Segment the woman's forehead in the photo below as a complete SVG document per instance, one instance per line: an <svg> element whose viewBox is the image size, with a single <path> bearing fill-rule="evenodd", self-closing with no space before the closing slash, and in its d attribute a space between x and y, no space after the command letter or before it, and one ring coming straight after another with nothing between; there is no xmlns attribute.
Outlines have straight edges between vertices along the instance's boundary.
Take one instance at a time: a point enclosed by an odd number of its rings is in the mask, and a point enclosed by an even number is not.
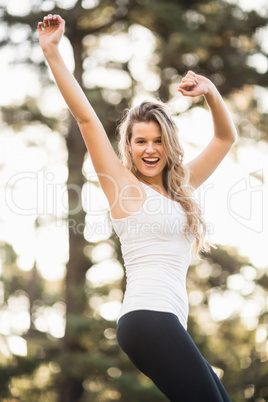
<svg viewBox="0 0 268 402"><path fill-rule="evenodd" d="M161 136L161 130L159 126L156 122L152 121L150 122L138 122L133 125L132 130L132 134L133 138L140 137L158 136L157 137Z"/></svg>

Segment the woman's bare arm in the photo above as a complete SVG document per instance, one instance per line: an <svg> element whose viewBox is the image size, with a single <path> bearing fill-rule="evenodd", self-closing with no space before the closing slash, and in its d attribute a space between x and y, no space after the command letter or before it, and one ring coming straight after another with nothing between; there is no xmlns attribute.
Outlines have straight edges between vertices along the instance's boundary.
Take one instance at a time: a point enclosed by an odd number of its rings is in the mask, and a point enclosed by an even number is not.
<svg viewBox="0 0 268 402"><path fill-rule="evenodd" d="M197 96L204 95L212 115L214 128L214 136L203 152L187 164L190 171L190 184L196 188L199 186L212 174L231 148L236 139L236 130L228 110L220 94L217 89L211 81L204 77L196 74L190 71L182 81L178 90L185 96L189 96L193 97Z"/></svg>
<svg viewBox="0 0 268 402"><path fill-rule="evenodd" d="M58 87L66 102L71 112L76 119L91 157L93 165L98 175L101 186L110 204L114 204L116 195L126 180L124 177L129 175L130 173L122 164L115 153L104 129L96 114L78 83L66 66L58 49L58 45L64 33L65 21L58 15L48 15L43 21L38 23L39 41L46 59L53 74Z"/></svg>

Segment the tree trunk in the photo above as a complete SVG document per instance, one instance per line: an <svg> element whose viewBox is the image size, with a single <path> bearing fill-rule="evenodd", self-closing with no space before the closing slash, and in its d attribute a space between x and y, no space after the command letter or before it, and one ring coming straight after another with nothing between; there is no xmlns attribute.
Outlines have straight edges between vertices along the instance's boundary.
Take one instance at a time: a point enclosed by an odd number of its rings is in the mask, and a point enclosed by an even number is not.
<svg viewBox="0 0 268 402"><path fill-rule="evenodd" d="M85 213L82 208L81 192L84 181L82 173L82 167L86 148L77 124L73 116L70 123L70 127L67 139L68 159L69 176L67 182L68 189L69 211L68 223L69 233L69 260L67 265L65 297L66 303L66 329L63 344L64 352L69 356L82 350L77 333L76 322L73 318L81 317L84 312L86 304L85 284L85 273L92 264L85 255L83 251L86 243L83 233L85 222ZM67 367L67 375L63 375L64 380L61 384L59 399L60 402L70 402L79 401L83 392L82 380L70 376ZM81 86L82 80L82 44L80 38L75 38L72 44L73 48L75 61L75 77ZM75 363L69 360L69 366ZM66 367L61 367L64 372Z"/></svg>

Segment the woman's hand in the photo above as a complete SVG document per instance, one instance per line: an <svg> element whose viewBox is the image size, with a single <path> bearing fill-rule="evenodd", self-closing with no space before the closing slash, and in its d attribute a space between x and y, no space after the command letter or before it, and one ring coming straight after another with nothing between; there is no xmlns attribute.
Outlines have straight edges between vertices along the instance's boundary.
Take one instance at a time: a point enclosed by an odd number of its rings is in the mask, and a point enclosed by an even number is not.
<svg viewBox="0 0 268 402"><path fill-rule="evenodd" d="M208 94L208 93L214 86L214 85L210 80L203 76L195 74L194 72L190 71L188 71L188 72L179 85L178 91L183 95L185 96L189 96L194 97Z"/></svg>
<svg viewBox="0 0 268 402"><path fill-rule="evenodd" d="M58 15L53 15L49 14L49 15L44 17L43 22L39 22L38 24L39 42L42 49L44 53L48 51L53 46L57 47L64 33L65 21Z"/></svg>

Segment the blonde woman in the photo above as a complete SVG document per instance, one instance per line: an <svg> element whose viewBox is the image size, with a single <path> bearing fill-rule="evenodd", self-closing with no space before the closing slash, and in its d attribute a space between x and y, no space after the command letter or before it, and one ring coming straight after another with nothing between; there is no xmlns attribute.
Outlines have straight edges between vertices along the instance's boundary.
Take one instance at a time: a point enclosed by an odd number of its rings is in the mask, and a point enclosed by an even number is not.
<svg viewBox="0 0 268 402"><path fill-rule="evenodd" d="M186 165L183 162L183 151L180 145L176 127L166 106L158 101L145 101L125 114L119 128L120 138L119 145L121 160L116 156L102 125L77 82L67 68L58 50L58 45L64 32L65 21L58 15L48 15L38 25L40 44L60 90L79 126L102 188L110 205L110 213L114 228L120 239L127 277L127 286L117 325L117 335L119 344L136 366L151 379L170 401L195 402L231 401L219 379L202 356L187 332L188 303L186 289L186 275L190 260L191 248L193 241L199 250L204 248L205 227L198 204L192 196L192 191L200 186L214 171L230 149L236 137L236 130L220 94L210 80L189 71L177 88L183 96L194 96L204 95L212 115L214 126L214 137L200 155Z"/></svg>

